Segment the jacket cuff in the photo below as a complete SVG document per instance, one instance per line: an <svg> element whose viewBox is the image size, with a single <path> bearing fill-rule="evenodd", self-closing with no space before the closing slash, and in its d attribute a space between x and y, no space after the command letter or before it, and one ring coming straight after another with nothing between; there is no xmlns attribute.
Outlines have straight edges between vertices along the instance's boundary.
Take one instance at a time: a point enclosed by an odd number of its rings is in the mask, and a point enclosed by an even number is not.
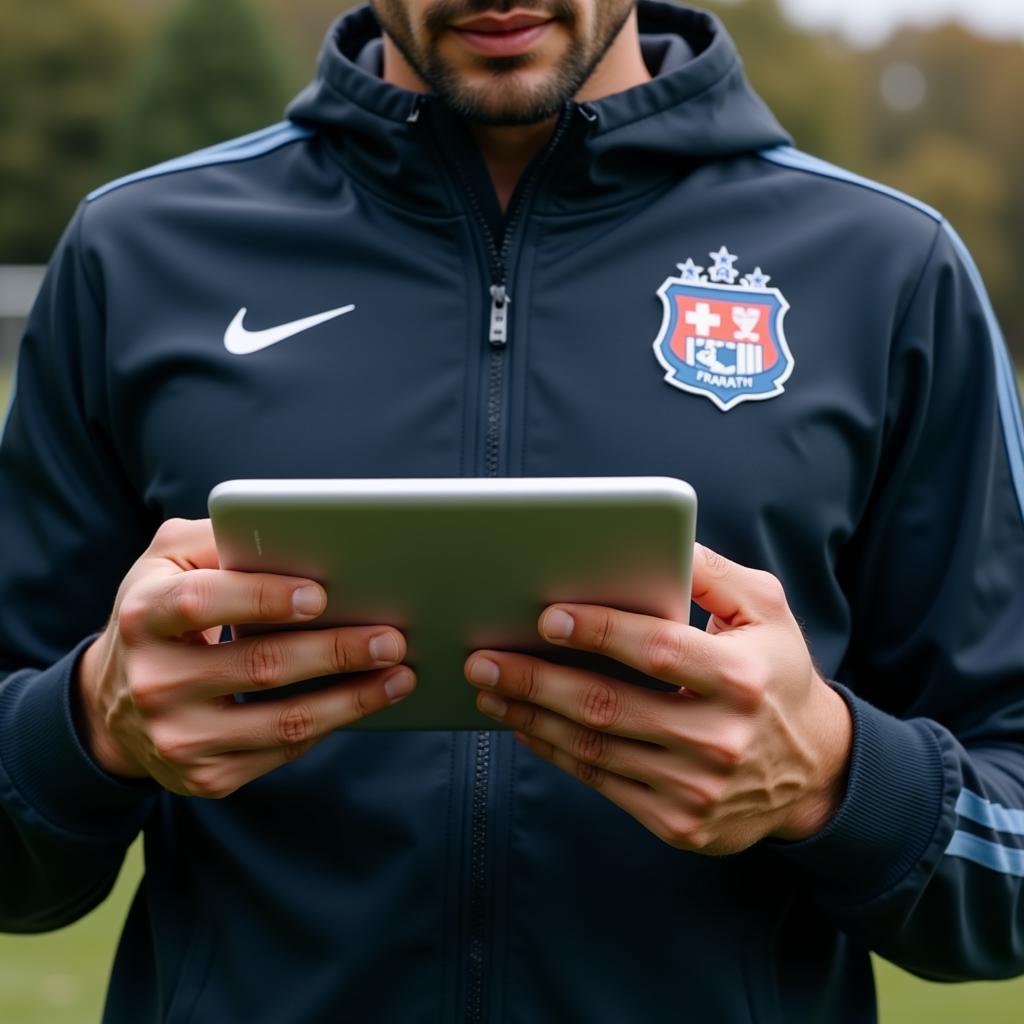
<svg viewBox="0 0 1024 1024"><path fill-rule="evenodd" d="M812 878L816 889L832 903L847 905L866 902L894 887L926 857L942 818L948 784L939 738L924 720L899 720L864 701L839 684L831 684L848 704L853 720L853 743L845 798L833 819L816 835L797 843L773 842L768 845Z"/></svg>
<svg viewBox="0 0 1024 1024"><path fill-rule="evenodd" d="M47 670L15 673L0 685L0 784L6 774L15 796L29 812L50 827L67 833L108 838L112 835L135 835L147 813L149 800L160 788L151 780L123 780L106 773L87 752L75 729L71 706L71 684L79 659L93 639L88 639Z"/></svg>

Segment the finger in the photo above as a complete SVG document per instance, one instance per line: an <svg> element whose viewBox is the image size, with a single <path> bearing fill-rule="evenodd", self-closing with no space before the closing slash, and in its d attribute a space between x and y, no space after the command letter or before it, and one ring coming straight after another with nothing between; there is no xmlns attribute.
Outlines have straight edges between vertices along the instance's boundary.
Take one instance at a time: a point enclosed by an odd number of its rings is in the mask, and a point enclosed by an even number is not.
<svg viewBox="0 0 1024 1024"><path fill-rule="evenodd" d="M173 688L184 699L191 701L196 699L207 700L231 694L267 690L322 676L363 672L397 664L406 657L406 641L401 633L388 627L362 626L269 633L211 646L171 647L161 656L167 670L162 687L165 691Z"/></svg>
<svg viewBox="0 0 1024 1024"><path fill-rule="evenodd" d="M657 796L651 788L640 782L613 773L578 760L565 751L545 740L522 733L515 733L515 739L534 754L554 765L562 771L593 789L639 821L652 831L657 831L655 825L658 815Z"/></svg>
<svg viewBox="0 0 1024 1024"><path fill-rule="evenodd" d="M279 575L211 569L196 569L148 580L131 590L120 605L119 617L123 632L169 638L230 624L274 624L309 621L321 614L326 605L326 594L320 585L312 581Z"/></svg>
<svg viewBox="0 0 1024 1024"><path fill-rule="evenodd" d="M553 664L530 656L505 652L480 651L473 654L466 662L466 677L473 684L512 700L522 701L545 708L588 728L665 746L671 736L667 727L674 703L684 698L672 693L661 693L578 669Z"/></svg>
<svg viewBox="0 0 1024 1024"><path fill-rule="evenodd" d="M410 668L402 666L373 672L318 691L269 703L247 703L224 708L217 738L206 749L211 753L256 750L283 752L287 761L336 730L354 723L404 700L415 688L417 679Z"/></svg>
<svg viewBox="0 0 1024 1024"><path fill-rule="evenodd" d="M694 549L692 589L692 599L717 620L717 629L738 627L750 623L769 619L788 607L781 583L770 573L740 565L698 543Z"/></svg>
<svg viewBox="0 0 1024 1024"><path fill-rule="evenodd" d="M708 848L708 837L699 815L674 801L667 800L656 790L644 784L586 764L560 748L544 740L522 733L515 733L515 739L534 754L551 763L567 774L589 786L631 816L658 838L677 849L703 850Z"/></svg>
<svg viewBox="0 0 1024 1024"><path fill-rule="evenodd" d="M659 680L704 696L716 696L729 686L729 681L738 669L739 652L691 626L649 616L592 605L558 605L546 609L539 621L539 632L550 643L603 655Z"/></svg>
<svg viewBox="0 0 1024 1024"><path fill-rule="evenodd" d="M659 758L664 758L665 751L655 745L614 736L605 732L589 729L561 716L532 704L516 701L507 701L495 692L483 691L477 695L477 707L482 713L507 726L534 739L545 741L565 752L580 763L653 786L663 775L659 765Z"/></svg>
<svg viewBox="0 0 1024 1024"><path fill-rule="evenodd" d="M148 555L170 561L183 570L206 568L215 570L220 564L210 519L191 520L178 518L166 521L159 527L150 544Z"/></svg>

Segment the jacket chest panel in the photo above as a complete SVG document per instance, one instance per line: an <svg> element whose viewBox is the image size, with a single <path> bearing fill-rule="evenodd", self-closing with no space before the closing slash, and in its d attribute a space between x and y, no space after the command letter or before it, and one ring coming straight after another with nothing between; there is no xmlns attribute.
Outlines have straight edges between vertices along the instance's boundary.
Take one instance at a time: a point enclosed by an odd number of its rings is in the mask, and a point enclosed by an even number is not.
<svg viewBox="0 0 1024 1024"><path fill-rule="evenodd" d="M404 237L409 244L397 248L382 225L378 232L352 232L363 241L334 251L330 259L303 257L303 246L284 252L272 246L233 258L227 277L198 276L186 267L166 267L161 296L148 303L146 317L117 329L126 342L112 355L118 388L111 404L130 473L149 503L166 515L204 515L205 495L215 482L239 476L288 477L461 476L468 352L467 341L481 315L452 284L464 278L464 247L449 230Z"/></svg>
<svg viewBox="0 0 1024 1024"><path fill-rule="evenodd" d="M528 308L515 308L509 463L512 473L526 475L668 475L689 481L699 493L698 539L739 562L768 569L783 579L795 609L813 629L816 655L836 668L847 643L849 609L835 573L835 554L855 532L874 479L885 408L887 310L843 298L841 282L814 266L813 253L798 260L777 240L771 245L756 231L748 237L732 232L730 251L751 253L744 271L779 269L780 289L790 306L783 324L794 367L780 395L720 410L708 397L672 386L653 349L665 321L659 286L692 256L714 252L725 243L722 232L698 219L666 232L667 216L634 218L583 246L553 233L540 240L528 281L518 281L519 295L529 292Z"/></svg>
<svg viewBox="0 0 1024 1024"><path fill-rule="evenodd" d="M570 232L551 231L541 239L528 282L519 281L519 294L529 291L529 305L515 308L514 379L524 394L511 465L524 474L663 474L685 478L699 488L705 510L728 516L741 485L743 513L776 514L788 504L814 502L823 510L822 530L851 530L872 481L884 412L889 309L872 307L844 294L844 281L817 267L813 252L796 258L776 232L756 223L752 230L722 229L720 208L680 219L677 204L658 204L584 244ZM778 394L740 402L723 412L708 394L682 389L656 353L656 342L681 351L688 335L702 335L765 338L792 367ZM771 320L766 312L753 330L732 321L709 329L701 314L718 322L760 303L768 310L767 289L734 291L703 282L684 292L677 314L698 322L669 331L665 300L658 293L666 280L681 278L677 265L701 257L706 270L725 242L736 258L737 280L761 267L777 272L778 295L787 307ZM736 355L721 354L736 379Z"/></svg>

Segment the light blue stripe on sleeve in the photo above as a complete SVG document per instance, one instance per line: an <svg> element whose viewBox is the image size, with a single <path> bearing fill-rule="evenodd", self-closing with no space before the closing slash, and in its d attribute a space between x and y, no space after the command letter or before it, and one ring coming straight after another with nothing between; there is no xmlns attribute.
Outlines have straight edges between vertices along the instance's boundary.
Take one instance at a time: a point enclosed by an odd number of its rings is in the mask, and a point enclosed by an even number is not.
<svg viewBox="0 0 1024 1024"><path fill-rule="evenodd" d="M1009 809L985 799L964 787L959 796L955 808L957 814L978 824L986 826L994 830L1010 834L1024 836L1024 810Z"/></svg>
<svg viewBox="0 0 1024 1024"><path fill-rule="evenodd" d="M171 160L123 177L98 188L87 196L87 201L91 202L121 187L144 180L201 167L225 163L238 162L264 155L287 144L312 136L314 132L290 122L282 122L269 128Z"/></svg>
<svg viewBox="0 0 1024 1024"><path fill-rule="evenodd" d="M945 852L949 856L962 858L1003 874L1018 877L1024 877L1024 850L1010 848L981 838L972 834L958 830L954 834Z"/></svg>
<svg viewBox="0 0 1024 1024"><path fill-rule="evenodd" d="M918 200L896 190L801 152L787 145L760 151L759 156L778 165L854 184L898 200L922 212L942 225L964 266L982 307L995 360L997 400L1000 420L1010 471L1019 508L1024 518L1024 429L1015 372L999 325L979 271L963 241L938 211Z"/></svg>
<svg viewBox="0 0 1024 1024"><path fill-rule="evenodd" d="M888 196L919 210L938 222L943 220L942 215L929 205L911 196L837 166L804 153L790 146L779 146L760 151L759 155L767 161L821 176L845 181Z"/></svg>

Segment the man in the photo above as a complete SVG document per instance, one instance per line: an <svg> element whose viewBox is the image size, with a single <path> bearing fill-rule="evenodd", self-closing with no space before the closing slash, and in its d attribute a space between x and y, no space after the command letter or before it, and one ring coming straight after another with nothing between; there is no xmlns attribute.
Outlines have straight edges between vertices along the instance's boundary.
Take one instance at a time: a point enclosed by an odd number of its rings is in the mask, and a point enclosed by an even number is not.
<svg viewBox="0 0 1024 1024"><path fill-rule="evenodd" d="M147 872L118 949L106 1021L862 1021L875 1019L869 948L932 978L1000 977L1020 972L1024 818L1023 458L1012 374L975 269L946 225L928 208L798 153L745 82L731 42L712 16L660 3L572 0L514 6L385 0L342 18L327 40L318 81L293 104L287 124L125 179L92 194L67 231L28 329L2 455L2 628L0 918L7 930L40 931L71 921L105 897L131 839L145 829ZM552 643L600 651L684 689L667 696L501 652L472 652L465 668L481 709L520 733L346 733L337 727L386 709L414 687L401 635L386 626L217 643L222 623L316 622L324 594L308 581L220 571L203 507L212 484L242 476L650 475L687 478L702 500L693 598L708 614L706 631L592 606L547 608L538 629ZM230 694L275 688L334 669L363 674L319 694L235 704Z"/></svg>

